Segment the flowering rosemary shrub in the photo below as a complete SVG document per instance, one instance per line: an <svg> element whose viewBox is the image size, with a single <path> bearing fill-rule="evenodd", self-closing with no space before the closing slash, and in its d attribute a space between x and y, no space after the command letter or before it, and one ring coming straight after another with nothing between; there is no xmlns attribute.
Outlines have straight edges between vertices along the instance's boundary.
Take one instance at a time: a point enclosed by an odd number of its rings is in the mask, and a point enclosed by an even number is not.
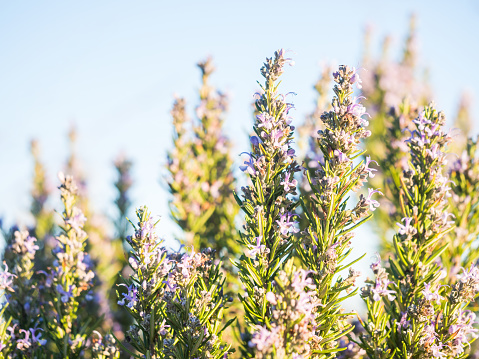
<svg viewBox="0 0 479 359"><path fill-rule="evenodd" d="M95 275L92 269L92 264L89 256L85 251L87 235L83 229L86 219L82 212L76 205L76 196L78 189L72 177L60 173L59 178L61 182L60 189L64 210L62 214L62 233L56 237L57 244L53 251L54 260L53 265L48 271L44 273L46 277L41 289L42 304L41 309L47 336L53 341L59 354L63 358L77 358L81 357L86 346L86 341L90 336L92 332L101 322L103 318L93 318L87 310L87 303L93 299L92 287Z"/></svg>
<svg viewBox="0 0 479 359"><path fill-rule="evenodd" d="M76 148L78 135L75 127L72 127L69 133L70 145L70 154L67 161L66 169L75 179L77 190L77 208L90 220L84 223L84 229L88 234L88 241L85 242L85 249L91 259L91 264L95 277L93 292L93 299L88 302L88 311L95 314L96 318L103 316L101 323L101 329L105 332L113 330L116 335L123 339L123 335L119 321L120 320L114 311L118 309L115 303L114 295L110 295L111 288L117 283L118 277L118 272L123 269L124 259L122 244L108 233L108 224L106 218L102 215L93 211L88 193L88 185L87 178L82 170L82 166L78 157Z"/></svg>
<svg viewBox="0 0 479 359"><path fill-rule="evenodd" d="M431 97L431 91L426 80L420 76L420 72L426 73L425 69L419 69L417 65L418 53L416 27L416 19L413 15L410 20L410 27L408 36L405 42L401 60L397 61L388 60L388 49L390 41L386 39L384 43L383 56L379 61L371 59L367 52L363 60L363 87L362 92L366 98L366 105L371 116L371 129L372 135L364 142L368 151L374 151L379 165L379 170L372 180L373 186L381 187L385 195L379 201L381 205L374 217L374 227L381 240L381 251L383 256L391 253L395 225L401 218L399 195L396 191L399 186L399 178L404 170L408 165L408 149L405 142L409 131L414 131L413 120L418 116L420 107L426 105ZM461 153L467 140L467 134L471 132L470 100L467 95L462 95L460 101L458 111L453 125L461 130L449 147L457 153ZM369 43L367 35L365 43Z"/></svg>
<svg viewBox="0 0 479 359"><path fill-rule="evenodd" d="M380 171L376 182L382 183L384 193L376 222L381 222L380 227L383 232L379 233L381 238L380 249L383 256L387 256L391 254L393 250L392 238L394 234L395 224L402 219L401 212L400 189L401 191L401 179L403 171L408 169L409 165L409 150L406 142L408 138L408 133L414 130L414 119L419 115L419 109L412 104L405 98L397 107L391 107L390 111L387 117L389 123L383 138L386 151L379 159Z"/></svg>
<svg viewBox="0 0 479 359"><path fill-rule="evenodd" d="M267 293L275 290L272 283L281 266L293 248L292 235L297 232L294 210L298 202L289 196L296 194L296 182L293 175L300 169L295 160L295 152L291 145L294 127L290 126L291 121L288 115L292 105L285 102L283 95L278 94L278 80L286 63L292 64L292 60L284 57L284 50L277 50L274 58L267 58L260 72L265 79L265 84L261 86L263 94L257 94L256 106L257 114L253 129L256 135L251 137L252 151L247 153L248 159L240 169L249 175L250 185L242 188L242 199L236 195L237 202L245 214L246 223L240 237L240 242L243 246L245 252L235 264L239 270L239 276L246 290L245 294L239 296L245 310L245 315L248 327L243 335L243 355L251 355L249 345L252 331L266 324L270 311L269 304L265 297Z"/></svg>
<svg viewBox="0 0 479 359"><path fill-rule="evenodd" d="M129 262L134 274L125 280L126 292L118 293L120 299L118 303L126 308L135 321L126 334L126 340L135 349L146 358L227 358L230 346L221 342L221 333L231 322L222 327L221 323L226 302L223 292L224 279L220 269L220 264L215 264L213 251L208 249L201 252L188 254L174 253L170 254L161 246L162 242L154 231L155 224L146 207L137 210L138 226L134 226L135 234L126 238L132 249L129 255Z"/></svg>
<svg viewBox="0 0 479 359"><path fill-rule="evenodd" d="M5 253L5 270L2 274L0 289L7 290L6 299L7 303L2 310L2 316L7 319L4 329L9 332L9 345L4 341L4 347L0 349L3 355L16 358L31 357L39 358L45 350L46 339L42 336L43 332L37 300L39 293L35 283L38 278L34 277L33 267L36 253L39 248L36 244L36 238L29 236L28 231L15 231L7 246ZM7 271L10 267L11 272Z"/></svg>
<svg viewBox="0 0 479 359"><path fill-rule="evenodd" d="M361 81L355 69L343 65L333 75L335 83L332 110L321 115L325 130L318 130L318 147L322 153L322 160L318 162L318 169L312 173L304 170L313 193L308 202L303 201L303 207L308 225L301 233L296 244L297 253L304 267L311 271L310 276L314 282L318 304L314 311L316 324L314 333L315 337L310 343L313 356L317 358L335 357L335 352L340 351L338 339L354 329L346 320L348 315L342 312L340 303L346 298L356 294L352 289L360 273L350 267L352 263L342 264L349 255L353 230L371 218L371 212L380 204L371 197L380 191L369 189L368 196L361 195L356 205L350 209L347 208L350 191L358 191L370 177L374 176L375 169L369 167L371 162L370 158L355 165L353 161L365 153L359 147L360 141L371 134L366 128L368 121L362 117L367 113L357 98L352 97L354 83L360 85ZM336 275L349 267L349 274L346 279Z"/></svg>
<svg viewBox="0 0 479 359"><path fill-rule="evenodd" d="M0 290L1 295L0 299L2 300L1 304L0 317L0 358L4 359L8 357L8 356L15 347L13 338L11 336L7 331L11 333L12 329L11 325L12 318L6 318L5 311L8 306L8 302L5 301L5 295L6 291L13 292L12 284L14 275L8 271L8 266L5 262L3 267L5 267L0 275Z"/></svg>
<svg viewBox="0 0 479 359"><path fill-rule="evenodd" d="M169 172L168 185L173 198L170 204L172 217L185 233L185 241L186 245L202 248L210 247L216 251L222 259L231 256L236 257L239 249L236 239L237 233L234 219L238 212L233 195L234 183L234 178L231 170L233 163L230 153L230 143L223 130L223 120L227 105L227 97L216 90L209 84L209 79L214 70L212 59L208 59L198 64L202 75L202 85L199 91L200 103L196 109L197 120L192 121L187 117L184 99L176 99L171 113L173 118L174 132L174 149L168 153L168 161L167 168ZM231 264L227 260L225 268L230 272Z"/></svg>
<svg viewBox="0 0 479 359"><path fill-rule="evenodd" d="M451 194L449 201L452 217L455 223L455 228L444 237L443 243L451 243L441 255L442 263L448 274L447 278L449 284L455 283L462 267L468 267L479 260L479 249L476 242L479 235L479 157L477 149L477 140L471 138L467 140L466 147L459 158L455 159L452 163L449 169L449 177L451 184Z"/></svg>
<svg viewBox="0 0 479 359"><path fill-rule="evenodd" d="M449 193L448 180L442 173L445 159L444 148L450 138L442 130L445 120L444 114L429 106L414 121L416 127L408 142L411 155L410 168L404 171L401 181L401 210L404 217L394 238L394 255L389 258L388 267L383 267L379 258L371 266L376 277L374 281L368 281L361 294L367 304L368 318L364 326L366 333L361 336L361 345L370 358L466 358L465 350L476 337L473 326L475 315L464 308L476 297L479 289L479 270L474 266L464 272L457 283L450 287L442 285L442 280L447 274L437 260L450 243L440 245L442 237L454 229L453 222L449 220L450 214L447 210Z"/></svg>
<svg viewBox="0 0 479 359"><path fill-rule="evenodd" d="M417 67L418 50L417 46L416 21L415 17L411 15L409 32L404 45L404 50L399 61L389 59L389 48L391 40L388 36L384 41L382 58L375 60L367 52L364 56L362 66L364 70L362 74L363 81L362 94L366 97L365 102L370 115L371 135L364 143L368 152L376 154L375 158L380 168L370 183L375 187L379 187L383 190L385 195L379 200L381 204L374 216L374 229L381 239L381 245L387 254L396 221L400 215L394 193L390 193L391 183L396 164L391 162L397 153L402 160L407 151L402 144L405 130L416 116L414 112L418 107L426 105L430 97L430 92L427 81L417 71L426 71ZM401 126L397 133L397 120Z"/></svg>

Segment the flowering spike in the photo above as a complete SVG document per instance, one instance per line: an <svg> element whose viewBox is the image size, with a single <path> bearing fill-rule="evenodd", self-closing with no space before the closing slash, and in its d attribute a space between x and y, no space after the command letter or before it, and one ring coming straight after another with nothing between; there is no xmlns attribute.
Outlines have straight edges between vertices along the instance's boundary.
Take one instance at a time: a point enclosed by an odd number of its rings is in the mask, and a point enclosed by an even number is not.
<svg viewBox="0 0 479 359"><path fill-rule="evenodd" d="M462 357L465 350L477 336L473 326L475 315L470 315L465 309L466 305L476 297L479 289L479 270L473 266L452 287L441 285L442 274L440 261L434 263L449 244L442 242L442 237L453 229L454 222L447 219L451 216L447 211L449 194L448 179L441 173L445 163L444 149L450 137L441 129L445 123L445 116L429 105L414 121L416 128L411 134L408 143L411 159L411 167L403 171L401 187L397 190L402 193L403 224L398 222L399 229L394 238L394 253L389 259L390 264L389 268L382 268L379 262L374 264L375 281L369 280L362 290L362 296L367 303L368 313L368 322L364 327L366 333L360 337L362 347L370 358L382 352L386 358L395 353L407 353L410 358L427 358L431 357L452 358ZM385 327L389 328L389 333L384 331ZM410 338L420 338L416 341Z"/></svg>
<svg viewBox="0 0 479 359"><path fill-rule="evenodd" d="M42 309L47 320L45 324L50 337L63 357L72 358L79 358L86 345L86 341L98 323L93 322L85 326L89 314L83 309L92 298L91 292L95 276L89 256L85 251L87 236L83 228L86 219L82 212L76 205L78 187L72 177L60 173L58 177L62 183L59 187L64 208L62 215L63 225L62 224L63 233L56 237L56 246L52 251L55 259L52 267L45 274L45 278L41 293L45 298L42 304Z"/></svg>
<svg viewBox="0 0 479 359"><path fill-rule="evenodd" d="M268 57L260 71L266 80L261 94L257 94L255 105L258 113L253 127L257 140L252 141L252 152L248 154L249 158L241 168L250 177L250 185L242 188L242 199L237 199L246 216L245 230L241 235L241 242L245 249L245 254L235 264L239 270L241 279L247 290L246 294L240 297L244 305L247 323L249 327L244 335L244 355L253 348L248 345L252 332L266 323L269 304L265 298L265 294L273 290L272 283L281 265L290 254L292 247L292 235L298 231L293 213L296 203L290 196L295 195L297 182L294 178L295 172L299 171L292 145L293 128L288 114L292 106L286 103L283 96L277 93L277 81L283 72L283 68L286 63L291 63L291 59L284 58L284 50L277 50L273 59Z"/></svg>
<svg viewBox="0 0 479 359"><path fill-rule="evenodd" d="M347 316L338 314L341 300L341 292L351 292L360 273L351 268L347 278L336 277L340 269L339 263L344 261L349 253L350 241L353 236L351 230L371 216L370 212L380 204L371 197L380 191L369 188L368 196L361 195L357 204L350 210L346 209L349 190L358 191L371 175L370 158L354 167L352 158L356 157L363 152L359 147L361 140L369 136L369 131L365 128L367 122L363 117L367 113L358 100L352 98L353 86L361 83L356 70L342 65L333 75L335 96L332 101L332 110L323 113L321 117L324 127L318 131L317 148L322 152L316 156L321 158L310 172L305 168L305 174L312 192L310 201L306 198L302 201L307 225L296 242L296 249L303 266L312 271L310 275L316 287L318 304L315 314L317 328L313 333L322 340L318 342L312 341L308 343L313 351L329 350L334 351L339 350L339 343L337 339L352 329L351 325L346 322ZM382 282L377 288L377 296L387 294Z"/></svg>

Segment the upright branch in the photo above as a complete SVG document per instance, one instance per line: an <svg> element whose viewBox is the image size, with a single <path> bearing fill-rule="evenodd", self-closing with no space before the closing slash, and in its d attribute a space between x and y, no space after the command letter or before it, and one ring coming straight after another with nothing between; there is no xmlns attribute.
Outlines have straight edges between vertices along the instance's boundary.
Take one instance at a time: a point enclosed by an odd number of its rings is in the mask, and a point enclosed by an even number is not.
<svg viewBox="0 0 479 359"><path fill-rule="evenodd" d="M168 185L173 198L170 204L172 217L185 233L185 244L197 248L203 248L210 247L218 253L221 259L238 256L239 247L236 241L237 233L235 226L235 220L238 210L232 193L235 185L232 170L233 161L230 152L231 147L230 142L224 132L224 116L227 109L227 100L226 96L212 87L209 82L214 69L212 59L197 64L201 71L202 84L198 94L200 102L196 109L196 119L191 120L187 117L184 99L176 99L171 113L173 118L174 132L174 149L168 153L168 161L167 168L169 172ZM231 263L227 260L224 267L231 274Z"/></svg>
<svg viewBox="0 0 479 359"><path fill-rule="evenodd" d="M253 128L256 135L251 137L252 153L246 153L248 160L239 168L249 176L250 185L242 188L242 199L236 195L237 202L245 214L246 223L240 237L240 242L243 246L245 252L235 264L238 268L241 281L246 289L246 293L240 297L245 309L247 323L250 327L248 333L258 325L263 326L270 315L270 307L265 297L266 293L274 291L272 283L283 262L290 254L293 246L292 237L297 231L294 210L298 203L290 196L296 194L297 181L293 178L295 173L300 170L295 158L295 152L291 145L294 127L290 126L291 120L288 114L293 105L286 103L283 95L278 94L279 78L283 72L284 65L293 61L284 57L284 50L275 51L275 58L267 58L260 72L265 79L264 86L260 84L263 94L257 94L256 107L258 113ZM250 337L246 333L243 341L248 342Z"/></svg>
<svg viewBox="0 0 479 359"><path fill-rule="evenodd" d="M77 187L72 177L60 173L59 178L61 182L60 189L64 210L62 214L62 233L56 237L57 243L53 251L54 260L53 265L45 274L47 278L43 284L42 294L43 301L41 310L48 336L53 342L63 358L79 358L86 345L86 340L102 319L94 318L87 312L86 307L94 296L92 291L95 274L92 270L92 264L89 256L85 251L87 235L83 228L86 218L76 204Z"/></svg>
<svg viewBox="0 0 479 359"><path fill-rule="evenodd" d="M454 159L449 167L449 176L451 188L451 194L449 201L451 211L455 224L454 230L448 233L442 240L443 243L451 243L441 256L442 263L448 274L447 278L450 284L454 283L460 273L462 267L468 267L479 260L479 249L477 246L477 241L479 234L479 156L477 144L477 139L469 138L466 142L466 147L458 158Z"/></svg>
<svg viewBox="0 0 479 359"><path fill-rule="evenodd" d="M90 220L84 224L84 229L88 234L88 240L84 251L90 254L92 269L95 273L94 291L95 293L94 299L88 302L88 309L90 313L95 313L96 317L103 316L104 320L101 323L103 332L114 330L116 335L122 337L122 333L117 319L122 320L115 315L114 310L118 309L113 304L114 296L110 296L110 290L117 280L119 271L123 268L124 261L122 248L119 246L108 232L108 223L103 215L93 210L88 193L88 186L87 179L82 170L82 166L77 153L77 138L78 134L76 128L72 127L69 133L70 145L70 154L66 165L67 173L70 173L75 179L77 196L76 197L76 207Z"/></svg>
<svg viewBox="0 0 479 359"><path fill-rule="evenodd" d="M332 111L324 112L321 118L325 129L318 131L317 143L322 155L315 171L304 170L313 194L307 201L302 198L303 209L306 217L307 227L302 231L296 244L297 253L304 267L311 271L309 275L313 280L318 301L318 305L315 310L316 327L314 340L309 343L317 358L325 358L340 350L338 339L354 328L346 322L347 316L341 309L340 302L346 298L355 294L352 290L359 272L350 268L347 279L337 275L342 271L350 267L352 263L341 264L351 252L350 243L353 236L353 230L372 217L371 212L380 204L371 197L380 191L369 188L367 197L361 194L357 203L352 206L350 199L351 191L358 191L370 177L374 176L375 169L369 167L372 161L368 156L366 161L356 161L364 152L359 146L362 140L371 134L366 128L368 121L363 117L367 115L365 109L360 103L360 98L353 98L353 84L359 86L361 81L355 69L342 65L333 75L335 83L334 90L335 96L332 101Z"/></svg>
<svg viewBox="0 0 479 359"><path fill-rule="evenodd" d="M463 274L459 281L451 286L442 285L444 277L448 275L438 259L449 244L442 241L443 237L455 227L448 211L449 181L443 174L445 159L444 149L450 137L442 131L446 119L442 112L438 112L431 106L427 106L414 121L416 127L408 141L411 158L409 168L404 171L400 181L401 209L404 217L398 225L399 229L393 238L394 252L389 259L387 267L383 267L379 258L371 267L376 277L374 281L369 280L367 286L361 290L368 309L368 318L364 326L366 333L361 336L361 345L370 358L400 358L404 359L435 358L464 358L466 349L476 336L473 326L475 315L465 310L468 303L476 297L479 286L479 270L473 266Z"/></svg>
<svg viewBox="0 0 479 359"><path fill-rule="evenodd" d="M383 188L385 196L379 200L381 205L374 217L374 224L373 228L381 240L381 252L386 253L390 250L391 239L394 232L394 223L401 218L396 211L398 200L393 188L396 184L391 184L391 180L395 181L397 176L401 174L402 168L396 169L400 164L396 162L397 158L404 160L408 151L404 147L403 137L407 129L413 130L412 121L417 115L418 108L427 104L430 94L427 81L418 74L417 60L418 54L416 20L413 14L410 19L409 31L403 46L402 57L400 61L390 60L386 55L389 47L390 39L384 40L384 56L376 62L370 60L362 65L367 69L364 73L362 93L367 99L365 103L371 116L370 124L371 135L365 142L366 149L371 153L375 153L380 168L371 182L373 186Z"/></svg>

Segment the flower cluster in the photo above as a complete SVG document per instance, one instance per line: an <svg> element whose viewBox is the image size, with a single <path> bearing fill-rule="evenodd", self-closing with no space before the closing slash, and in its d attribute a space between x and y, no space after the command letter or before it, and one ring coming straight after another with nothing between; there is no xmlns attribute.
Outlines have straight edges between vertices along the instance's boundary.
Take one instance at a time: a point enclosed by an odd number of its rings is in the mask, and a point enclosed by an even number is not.
<svg viewBox="0 0 479 359"><path fill-rule="evenodd" d="M120 352L117 346L115 338L110 334L105 335L104 338L99 332L95 331L92 333L97 336L92 339L92 353L94 359L120 359Z"/></svg>
<svg viewBox="0 0 479 359"><path fill-rule="evenodd" d="M154 230L155 223L146 208L141 208L136 212L139 220L134 236L129 236L127 240L131 247L129 262L133 274L123 285L127 292L118 293L120 299L117 304L125 307L136 321L127 332L126 341L140 353L151 358L222 358L228 356L229 347L221 342L221 333L226 327L220 327L226 299L223 295L222 287L224 283L219 264L214 264L213 251L207 250L200 253L184 254L178 253L168 254L161 245L161 241Z"/></svg>
<svg viewBox="0 0 479 359"><path fill-rule="evenodd" d="M255 350L255 358L305 358L311 356L320 346L321 338L315 334L317 327L315 319L316 308L319 304L316 297L315 286L307 271L295 268L291 258L282 270L277 274L274 285L275 292L268 292L265 297L271 308L270 316L268 321L264 326L257 325L248 346Z"/></svg>

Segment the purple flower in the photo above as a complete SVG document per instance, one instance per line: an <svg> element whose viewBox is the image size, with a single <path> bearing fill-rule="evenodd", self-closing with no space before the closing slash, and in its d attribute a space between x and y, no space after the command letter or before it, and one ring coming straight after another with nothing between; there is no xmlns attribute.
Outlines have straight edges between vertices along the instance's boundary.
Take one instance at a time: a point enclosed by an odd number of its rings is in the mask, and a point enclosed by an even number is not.
<svg viewBox="0 0 479 359"><path fill-rule="evenodd" d="M364 115L368 115L370 117L369 113L366 112L366 108L361 104L359 102L360 98L361 99L365 97L361 96L360 97L354 98L353 102L347 107L347 112L353 116L356 117L360 118ZM369 124L370 123L366 120L362 119L362 122L363 126L368 126Z"/></svg>
<svg viewBox="0 0 479 359"><path fill-rule="evenodd" d="M165 283L168 289L168 291L173 292L175 292L178 287L179 286L175 283L170 283L170 279L169 278L165 281L163 281L164 285Z"/></svg>
<svg viewBox="0 0 479 359"><path fill-rule="evenodd" d="M372 172L376 172L377 170L373 168L369 168L369 164L372 162L374 162L377 166L378 164L375 160L371 160L370 156L367 156L364 170L363 171L367 172L370 178L372 178L376 175Z"/></svg>
<svg viewBox="0 0 479 359"><path fill-rule="evenodd" d="M134 258L135 257L130 256L129 261L129 263L132 268L132 269L136 271L138 269L139 265L138 261Z"/></svg>
<svg viewBox="0 0 479 359"><path fill-rule="evenodd" d="M257 236L259 237L255 237L256 241L256 246L254 246L250 249L245 251L245 255L250 258L255 258L258 253L260 254L265 251L267 250L266 246L261 244L262 236Z"/></svg>
<svg viewBox="0 0 479 359"><path fill-rule="evenodd" d="M422 131L428 126L432 124L431 120L427 119L425 115L425 111L421 112L417 118L412 121L416 124L417 124L418 129Z"/></svg>
<svg viewBox="0 0 479 359"><path fill-rule="evenodd" d="M73 294L72 291L73 289L71 285L69 285L69 287L68 292L64 290L62 285L58 283L56 288L58 292L59 292L61 296L61 300L63 303L67 303L70 299L71 298L73 298Z"/></svg>
<svg viewBox="0 0 479 359"><path fill-rule="evenodd" d="M334 155L337 159L339 163L342 163L350 161L350 160L344 153L339 150L334 150Z"/></svg>
<svg viewBox="0 0 479 359"><path fill-rule="evenodd" d="M277 346L281 339L280 334L280 327L273 327L270 332L266 327L258 327L256 332L253 335L253 337L248 344L250 348L255 348L260 352L266 349L268 349L274 346Z"/></svg>
<svg viewBox="0 0 479 359"><path fill-rule="evenodd" d="M73 207L73 212L71 217L65 220L65 223L70 224L70 225L75 231L79 232L82 230L83 226L87 219L86 218L83 213L78 207Z"/></svg>
<svg viewBox="0 0 479 359"><path fill-rule="evenodd" d="M469 282L473 284L476 291L478 291L479 289L479 268L472 264L468 272L463 267L463 275L460 279L461 283L465 283Z"/></svg>
<svg viewBox="0 0 479 359"><path fill-rule="evenodd" d="M151 237L154 227L153 217L149 217L146 221L141 223L139 231L139 233L138 233L140 238L143 239L147 237Z"/></svg>
<svg viewBox="0 0 479 359"><path fill-rule="evenodd" d="M401 318L399 322L396 322L396 325L400 328L406 329L410 328L411 324L406 318L407 318L407 313L402 313L402 314Z"/></svg>
<svg viewBox="0 0 479 359"><path fill-rule="evenodd" d="M26 330L22 329L20 329L19 332L22 333L22 332L25 333L25 338L23 339L18 339L17 342L17 346L16 344L17 349L21 349L20 350L29 348L31 345L29 335L30 337L30 332Z"/></svg>
<svg viewBox="0 0 479 359"><path fill-rule="evenodd" d="M308 274L314 272L312 271L298 270L294 275L293 281L291 282L291 286L293 287L296 292L300 294L304 292L305 288L313 289L317 287L315 285L313 282L312 278L308 277Z"/></svg>
<svg viewBox="0 0 479 359"><path fill-rule="evenodd" d="M381 268L381 258L379 254L377 252L374 257L375 261L370 265L370 268L375 272L379 269Z"/></svg>
<svg viewBox="0 0 479 359"><path fill-rule="evenodd" d="M423 341L425 345L430 345L434 343L437 337L437 333L435 332L435 328L434 321L433 323L429 325L425 325L423 329L422 337L422 341Z"/></svg>
<svg viewBox="0 0 479 359"><path fill-rule="evenodd" d="M138 291L136 287L132 283L129 287L125 284L119 284L119 286L125 286L129 292L125 293L121 293L123 296L122 300L118 301L118 305L124 306L126 301L128 302L126 306L131 309L134 305L135 306L138 300Z"/></svg>
<svg viewBox="0 0 479 359"><path fill-rule="evenodd" d="M398 232L399 234L408 236L410 235L414 235L417 231L411 224L411 223L413 219L412 217L406 217L402 219L402 222L405 222L405 225L399 224L401 223L396 223L396 225L400 228Z"/></svg>
<svg viewBox="0 0 479 359"><path fill-rule="evenodd" d="M263 112L256 116L257 121L258 119L259 125L258 123L258 128L264 127L265 129L269 131L270 130L273 128L273 124L274 118L267 113L265 113Z"/></svg>
<svg viewBox="0 0 479 359"><path fill-rule="evenodd" d="M442 343L437 344L434 344L430 346L431 354L432 354L434 358L445 358L449 357L445 354L441 352L443 345Z"/></svg>
<svg viewBox="0 0 479 359"><path fill-rule="evenodd" d="M388 300L392 301L395 297L395 293L393 290L389 290L387 289L388 285L393 282L378 279L377 278L375 287L371 289L371 290L373 294L373 300L375 301L379 301L383 296L387 296Z"/></svg>
<svg viewBox="0 0 479 359"><path fill-rule="evenodd" d="M353 74L350 79L350 84L358 83L357 84L357 88L360 89L362 88L362 81L359 76L358 71L357 73L358 69L357 71L354 67L352 68ZM339 76L339 72L338 75L334 77L337 78L335 77Z"/></svg>
<svg viewBox="0 0 479 359"><path fill-rule="evenodd" d="M169 326L171 325L166 325L166 320L164 319L160 325L159 334L162 336L166 336L168 333L167 328L171 327Z"/></svg>
<svg viewBox="0 0 479 359"><path fill-rule="evenodd" d="M297 185L297 180L295 179L294 178L291 182L289 181L291 174L290 172L286 173L284 181L280 182L280 184L284 186L284 191L286 192L290 191L290 187L292 187L294 189Z"/></svg>
<svg viewBox="0 0 479 359"><path fill-rule="evenodd" d="M193 262L195 254L196 253L192 252L191 255L185 255L181 258L181 262L177 263L177 267L181 269L182 274L185 278L189 278L191 274L190 272L190 268L193 268L192 262Z"/></svg>
<svg viewBox="0 0 479 359"><path fill-rule="evenodd" d="M276 149L277 148L282 148L285 140L283 131L279 129L275 129L271 131L270 137L272 141L272 147ZM264 133L265 132L261 133L264 134Z"/></svg>
<svg viewBox="0 0 479 359"><path fill-rule="evenodd" d="M259 138L256 136L251 136L250 139L252 145L254 146L258 146L260 142Z"/></svg>
<svg viewBox="0 0 479 359"><path fill-rule="evenodd" d="M255 160L252 156L251 154L247 153L249 157L250 155L249 161L244 161L244 165L242 166L240 166L240 170L244 172L246 171L247 172L253 177L257 175L257 172L255 168L256 161Z"/></svg>
<svg viewBox="0 0 479 359"><path fill-rule="evenodd" d="M34 343L38 343L43 346L44 345L48 342L47 341L46 339L41 339L41 337L42 333L40 332L37 334L36 335L36 331L43 331L43 329L39 328L29 328L29 330L32 336L32 342Z"/></svg>
<svg viewBox="0 0 479 359"><path fill-rule="evenodd" d="M443 298L439 293L438 294L439 288L434 292L433 292L429 289L431 288L430 284L426 283L425 285L425 289L422 292L426 300L430 301L434 301L437 303L436 304L440 305L440 303Z"/></svg>
<svg viewBox="0 0 479 359"><path fill-rule="evenodd" d="M434 144L430 149L426 149L426 154L429 156L430 160L434 160L440 158L443 153L440 148L438 144Z"/></svg>
<svg viewBox="0 0 479 359"><path fill-rule="evenodd" d="M7 290L14 292L13 287L12 289L13 281L13 277L17 276L9 272L8 271L8 266L5 261L3 262L5 267L4 271L0 274L0 289Z"/></svg>
<svg viewBox="0 0 479 359"><path fill-rule="evenodd" d="M373 211L378 207L379 207L380 203L378 201L374 200L371 198L374 193L378 193L381 195L383 195L383 193L378 190L374 190L370 188L368 188L368 196L365 201L365 204L370 206L370 210Z"/></svg>
<svg viewBox="0 0 479 359"><path fill-rule="evenodd" d="M16 336L15 335L15 328L16 328L18 324L14 324L13 326L8 326L6 330L9 331L11 339L14 340L15 340Z"/></svg>
<svg viewBox="0 0 479 359"><path fill-rule="evenodd" d="M280 220L275 221L278 224L280 232L282 235L287 236L289 232L290 233L295 233L299 232L299 229L294 226L299 222L294 221L290 221L290 220L294 215L288 212L281 215Z"/></svg>

